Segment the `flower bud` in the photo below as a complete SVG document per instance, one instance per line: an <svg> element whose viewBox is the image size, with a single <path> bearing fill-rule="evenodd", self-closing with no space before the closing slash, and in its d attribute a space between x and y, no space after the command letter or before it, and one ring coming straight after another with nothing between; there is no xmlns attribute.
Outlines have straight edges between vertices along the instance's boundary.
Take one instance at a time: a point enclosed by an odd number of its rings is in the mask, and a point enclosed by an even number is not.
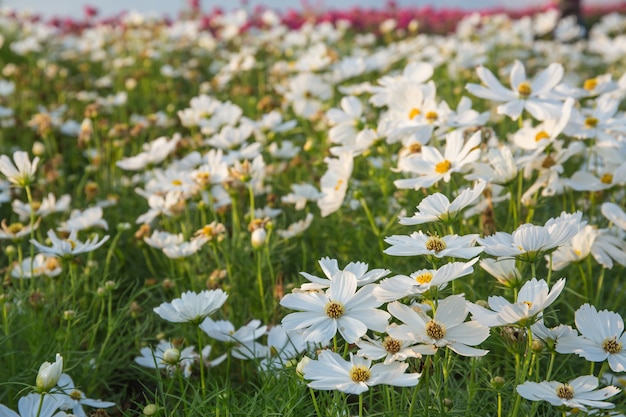
<svg viewBox="0 0 626 417"><path fill-rule="evenodd" d="M303 377L304 375L304 371L303 369L305 365L311 361L311 358L307 357L309 356L304 356L298 363L296 367L296 372L299 376Z"/></svg>
<svg viewBox="0 0 626 417"><path fill-rule="evenodd" d="M163 362L169 365L176 365L178 362L180 358L180 352L178 349L174 348L169 348L164 351L163 358Z"/></svg>
<svg viewBox="0 0 626 417"><path fill-rule="evenodd" d="M158 412L158 408L156 404L149 404L144 407L143 412L144 415L149 417L154 415Z"/></svg>
<svg viewBox="0 0 626 417"><path fill-rule="evenodd" d="M45 393L50 391L57 383L62 373L63 369L63 359L61 355L57 352L55 363L45 362L40 366L36 380L36 385L38 393Z"/></svg>
<svg viewBox="0 0 626 417"><path fill-rule="evenodd" d="M253 248L258 249L264 246L266 242L267 233L265 229L264 228L260 228L253 231L251 237L251 241Z"/></svg>

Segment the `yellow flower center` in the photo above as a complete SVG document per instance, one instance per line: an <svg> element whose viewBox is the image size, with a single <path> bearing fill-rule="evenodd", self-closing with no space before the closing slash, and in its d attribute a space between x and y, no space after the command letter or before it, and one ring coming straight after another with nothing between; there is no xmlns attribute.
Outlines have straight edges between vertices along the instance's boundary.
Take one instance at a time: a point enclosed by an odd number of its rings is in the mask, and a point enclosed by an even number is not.
<svg viewBox="0 0 626 417"><path fill-rule="evenodd" d="M425 246L427 250L436 252L437 253L441 252L442 250L446 249L447 245L446 244L442 239L437 236L431 236L426 242Z"/></svg>
<svg viewBox="0 0 626 417"><path fill-rule="evenodd" d="M45 265L45 270L50 271L52 271L58 268L59 266L59 262L57 258L51 257L49 258L47 258Z"/></svg>
<svg viewBox="0 0 626 417"><path fill-rule="evenodd" d="M426 334L433 339L439 340L445 337L446 331L445 326L433 320L432 320L427 323L426 324L425 328L426 330Z"/></svg>
<svg viewBox="0 0 626 417"><path fill-rule="evenodd" d="M583 88L588 91L594 90L598 83L598 82L596 78L592 78L584 81Z"/></svg>
<svg viewBox="0 0 626 417"><path fill-rule="evenodd" d="M75 243L74 241L70 239L66 239L66 242L70 243L72 251L74 248L75 250L76 245L76 241Z"/></svg>
<svg viewBox="0 0 626 417"><path fill-rule="evenodd" d="M355 382L365 382L370 379L371 375L371 372L367 367L359 365L358 366L354 366L350 369L349 374L351 379Z"/></svg>
<svg viewBox="0 0 626 417"><path fill-rule="evenodd" d="M20 231L24 229L24 225L21 223L17 222L8 226L8 233L12 234L16 234L20 232Z"/></svg>
<svg viewBox="0 0 626 417"><path fill-rule="evenodd" d="M171 183L176 186L180 186L184 183L182 181L178 179L173 179Z"/></svg>
<svg viewBox="0 0 626 417"><path fill-rule="evenodd" d="M447 159L440 162L435 165L435 171L440 174L443 174L449 171L451 167L451 162Z"/></svg>
<svg viewBox="0 0 626 417"><path fill-rule="evenodd" d="M612 184L613 180L613 175L609 173L604 173L606 174L603 174L600 180L602 183L607 184Z"/></svg>
<svg viewBox="0 0 626 417"><path fill-rule="evenodd" d="M38 201L33 201L31 205L31 207L32 211L36 211L40 208L42 203Z"/></svg>
<svg viewBox="0 0 626 417"><path fill-rule="evenodd" d="M344 182L344 180L343 179L339 179L336 184L334 188L335 191L339 191L339 190Z"/></svg>
<svg viewBox="0 0 626 417"><path fill-rule="evenodd" d="M614 336L613 338L607 339L603 341L602 346L605 351L611 354L616 354L621 352L622 350L622 345Z"/></svg>
<svg viewBox="0 0 626 417"><path fill-rule="evenodd" d="M411 119L411 120L415 117L421 114L421 112L420 110L416 108L412 108L409 113L409 119Z"/></svg>
<svg viewBox="0 0 626 417"><path fill-rule="evenodd" d="M557 164L554 158L550 155L548 155L543 161L541 165L543 169L548 169Z"/></svg>
<svg viewBox="0 0 626 417"><path fill-rule="evenodd" d="M533 303L529 301L523 301L524 304L526 304L528 309L530 310L532 307Z"/></svg>
<svg viewBox="0 0 626 417"><path fill-rule="evenodd" d="M518 87L518 92L521 98L527 98L531 95L532 91L532 89L530 83L526 82L522 82Z"/></svg>
<svg viewBox="0 0 626 417"><path fill-rule="evenodd" d="M432 273L428 272L423 272L425 273L420 274L415 277L415 280L420 284L424 284L429 283L431 282L433 277Z"/></svg>
<svg viewBox="0 0 626 417"><path fill-rule="evenodd" d="M389 336L388 336L384 339L383 343L383 346L388 353L393 354L394 354L400 351L401 347L401 342Z"/></svg>
<svg viewBox="0 0 626 417"><path fill-rule="evenodd" d="M437 112L433 111L430 111L426 113L425 118L427 121L427 122L431 124L436 122L438 120L438 116Z"/></svg>
<svg viewBox="0 0 626 417"><path fill-rule="evenodd" d="M596 127L598 123L598 119L594 117L589 117L585 119L584 124L587 128L592 128Z"/></svg>
<svg viewBox="0 0 626 417"><path fill-rule="evenodd" d="M539 132L538 132L535 137L535 141L538 142L543 139L549 139L550 135L545 131L543 130Z"/></svg>
<svg viewBox="0 0 626 417"><path fill-rule="evenodd" d="M79 390L74 389L69 395L72 399L77 401L82 399L83 398L82 395Z"/></svg>
<svg viewBox="0 0 626 417"><path fill-rule="evenodd" d="M558 397L563 399L570 400L574 397L574 391L570 385L566 384L561 384L557 389L556 393Z"/></svg>
<svg viewBox="0 0 626 417"><path fill-rule="evenodd" d="M328 317L329 317L333 319L337 319L343 315L345 311L345 309L342 303L335 301L330 301L326 304L325 309L325 311Z"/></svg>

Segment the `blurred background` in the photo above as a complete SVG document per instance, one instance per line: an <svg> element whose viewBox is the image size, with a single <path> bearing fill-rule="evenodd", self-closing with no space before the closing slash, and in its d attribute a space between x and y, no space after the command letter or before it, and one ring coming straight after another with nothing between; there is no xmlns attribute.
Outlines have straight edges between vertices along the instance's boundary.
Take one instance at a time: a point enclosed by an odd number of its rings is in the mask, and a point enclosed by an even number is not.
<svg viewBox="0 0 626 417"><path fill-rule="evenodd" d="M146 14L154 13L158 16L167 15L171 17L177 16L178 12L188 7L188 0L94 0L90 1L78 0L1 0L0 5L21 10L27 9L47 17L57 16L82 17L85 6L89 5L98 9L100 16L110 16L118 14L123 11L133 10ZM202 10L209 11L216 7L226 10L230 10L243 6L251 10L256 6L263 5L271 9L282 11L307 7L317 10L344 9L357 6L367 8L381 8L385 6L385 0L310 0L303 3L296 0L250 0L246 1L230 0L206 0L201 2ZM396 4L401 7L420 7L429 6L439 8L457 8L465 10L471 10L497 7L501 8L514 9L542 6L557 2L557 0L411 0L396 0ZM625 4L626 0L581 0L582 6L611 5Z"/></svg>

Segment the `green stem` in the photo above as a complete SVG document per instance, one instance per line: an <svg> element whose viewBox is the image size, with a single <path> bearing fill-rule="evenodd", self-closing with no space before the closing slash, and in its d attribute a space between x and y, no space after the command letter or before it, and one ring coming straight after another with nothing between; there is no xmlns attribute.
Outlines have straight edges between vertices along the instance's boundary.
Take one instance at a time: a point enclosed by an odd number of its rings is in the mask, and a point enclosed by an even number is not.
<svg viewBox="0 0 626 417"><path fill-rule="evenodd" d="M36 415L36 417L38 417L40 416L43 404L43 400L44 400L45 393L41 393L43 394L40 394L40 398Z"/></svg>
<svg viewBox="0 0 626 417"><path fill-rule="evenodd" d="M262 315L265 323L268 323L268 316L266 308L264 287L263 283L262 272L262 257L260 251L256 250L255 254L257 266L257 285L258 283L260 302L261 300Z"/></svg>
<svg viewBox="0 0 626 417"><path fill-rule="evenodd" d="M309 388L310 393L315 410L318 417L322 417L319 406L316 399L314 391L312 388Z"/></svg>
<svg viewBox="0 0 626 417"><path fill-rule="evenodd" d="M361 394L359 394L359 417L362 417L363 415L363 395Z"/></svg>
<svg viewBox="0 0 626 417"><path fill-rule="evenodd" d="M198 345L199 357L200 377L201 383L201 391L203 396L207 395L206 394L205 376L204 363L202 356L203 345L202 344L202 329L196 324L198 340L197 341Z"/></svg>

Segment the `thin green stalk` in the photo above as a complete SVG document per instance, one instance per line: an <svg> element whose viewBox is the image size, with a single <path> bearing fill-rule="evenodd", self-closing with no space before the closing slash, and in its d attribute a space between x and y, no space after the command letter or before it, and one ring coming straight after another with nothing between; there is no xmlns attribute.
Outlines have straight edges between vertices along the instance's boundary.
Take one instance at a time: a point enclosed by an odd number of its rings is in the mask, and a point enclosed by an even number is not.
<svg viewBox="0 0 626 417"><path fill-rule="evenodd" d="M43 394L40 394L40 398L36 415L36 417L38 417L40 416L43 404L43 400L44 400L45 393L41 393Z"/></svg>
<svg viewBox="0 0 626 417"><path fill-rule="evenodd" d="M363 397L362 393L358 395L359 399L359 417L362 417L363 415Z"/></svg>
<svg viewBox="0 0 626 417"><path fill-rule="evenodd" d="M266 308L264 287L262 273L262 257L260 251L256 250L255 253L257 268L257 283L259 290L259 295L261 303L262 313L265 324L268 322L268 314Z"/></svg>
<svg viewBox="0 0 626 417"><path fill-rule="evenodd" d="M199 361L200 372L201 388L202 395L205 396L206 392L204 362L202 356L203 347L202 342L202 329L196 324L197 332L197 339L199 355L200 356Z"/></svg>
<svg viewBox="0 0 626 417"><path fill-rule="evenodd" d="M322 417L322 415L318 404L315 395L314 390L311 388L309 388L310 393L315 410L318 417Z"/></svg>

